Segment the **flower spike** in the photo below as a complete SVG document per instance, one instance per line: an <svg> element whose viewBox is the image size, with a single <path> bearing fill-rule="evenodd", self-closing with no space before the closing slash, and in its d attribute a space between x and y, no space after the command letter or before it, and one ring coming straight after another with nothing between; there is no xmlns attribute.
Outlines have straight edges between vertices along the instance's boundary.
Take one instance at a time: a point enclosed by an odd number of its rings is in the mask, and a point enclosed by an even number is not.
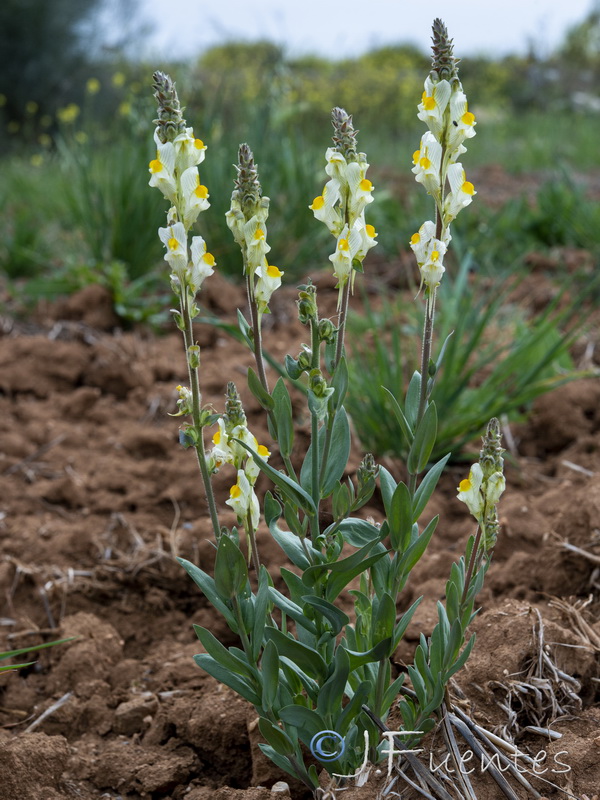
<svg viewBox="0 0 600 800"><path fill-rule="evenodd" d="M458 79L458 70L457 66L460 61L453 56L453 40L449 38L447 28L441 19L436 18L433 23L432 49L433 53L432 66L432 71L436 76L432 75L432 79L453 81L454 79Z"/></svg>
<svg viewBox="0 0 600 800"><path fill-rule="evenodd" d="M185 132L186 122L183 116L175 85L169 75L157 70L153 75L153 87L155 91L154 96L158 103L158 119L153 121L157 128L157 134L162 144L173 140L179 135Z"/></svg>

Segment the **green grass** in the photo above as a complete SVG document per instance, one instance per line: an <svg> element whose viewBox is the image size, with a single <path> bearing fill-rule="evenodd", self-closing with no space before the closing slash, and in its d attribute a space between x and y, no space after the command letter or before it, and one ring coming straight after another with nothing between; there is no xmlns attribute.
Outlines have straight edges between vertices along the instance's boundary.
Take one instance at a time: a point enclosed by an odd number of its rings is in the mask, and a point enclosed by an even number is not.
<svg viewBox="0 0 600 800"><path fill-rule="evenodd" d="M432 397L436 404L439 424L432 462L452 451L456 458L463 447L479 435L491 417L520 418L527 412L535 398L566 382L589 375L575 369L568 350L585 325L587 315L582 312L583 302L593 303L592 293L598 294L598 280L561 308L561 295L541 314L532 318L523 309L510 302L510 292L520 281L519 275L500 285L468 276L472 260L465 258L454 280L449 274L443 277L437 306L435 360L443 342L447 341L441 369L437 375ZM363 446L378 456L391 455L405 460L409 449L396 421L387 389L397 398L403 397L411 375L418 366L415 346L422 330L423 317L421 304L403 296L391 303L382 298L380 311L365 304L365 315L352 314L348 321L348 341L352 343L352 356L349 361L351 391L347 396L346 405Z"/></svg>

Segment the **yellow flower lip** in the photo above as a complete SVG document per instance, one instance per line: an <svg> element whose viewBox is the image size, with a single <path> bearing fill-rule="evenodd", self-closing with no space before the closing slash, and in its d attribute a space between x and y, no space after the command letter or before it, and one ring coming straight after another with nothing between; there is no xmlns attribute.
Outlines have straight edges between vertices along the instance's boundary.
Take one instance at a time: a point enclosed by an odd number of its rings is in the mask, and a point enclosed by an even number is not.
<svg viewBox="0 0 600 800"><path fill-rule="evenodd" d="M469 181L465 181L462 186L461 189L465 194L472 195L475 193L474 185L470 182Z"/></svg>
<svg viewBox="0 0 600 800"><path fill-rule="evenodd" d="M259 455L265 458L270 456L271 454L267 447L263 445L259 445L257 451Z"/></svg>
<svg viewBox="0 0 600 800"><path fill-rule="evenodd" d="M458 489L461 492L465 492L469 491L472 487L472 485L469 479L463 479L460 483Z"/></svg>
<svg viewBox="0 0 600 800"><path fill-rule="evenodd" d="M320 210L323 206L325 202L324 198L323 196L319 196L314 198L312 205L309 207L313 210Z"/></svg>
<svg viewBox="0 0 600 800"><path fill-rule="evenodd" d="M194 194L198 197L202 199L206 199L208 196L208 189L206 186L199 184L194 191Z"/></svg>
<svg viewBox="0 0 600 800"><path fill-rule="evenodd" d="M157 159L155 159L149 162L149 168L152 173L157 173L163 170L163 164Z"/></svg>
<svg viewBox="0 0 600 800"><path fill-rule="evenodd" d="M276 278L280 277L284 274L283 273L279 268L274 265L269 265L267 268L267 272L268 276L272 278Z"/></svg>
<svg viewBox="0 0 600 800"><path fill-rule="evenodd" d="M220 431L218 431L213 435L212 440L215 445L217 445L220 443L221 435Z"/></svg>
<svg viewBox="0 0 600 800"><path fill-rule="evenodd" d="M367 192L369 192L374 188L372 182L367 179L366 178L362 180L361 181L359 185L361 190Z"/></svg>
<svg viewBox="0 0 600 800"><path fill-rule="evenodd" d="M238 484L234 484L230 489L230 497L232 498L236 498L240 496L241 494L241 490Z"/></svg>

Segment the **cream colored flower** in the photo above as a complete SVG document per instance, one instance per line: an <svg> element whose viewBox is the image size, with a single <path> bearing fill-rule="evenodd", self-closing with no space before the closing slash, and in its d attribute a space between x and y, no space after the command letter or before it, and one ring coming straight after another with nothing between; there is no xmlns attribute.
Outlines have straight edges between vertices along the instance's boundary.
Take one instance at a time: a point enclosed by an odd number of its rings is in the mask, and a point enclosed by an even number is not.
<svg viewBox="0 0 600 800"><path fill-rule="evenodd" d="M189 282L192 293L195 294L200 288L205 278L213 274L216 263L213 255L206 250L206 244L204 240L201 236L193 236L191 246L191 256L192 266L189 272Z"/></svg>
<svg viewBox="0 0 600 800"><path fill-rule="evenodd" d="M473 184L466 180L465 172L461 163L456 163L449 166L447 172L447 176L451 191L449 192L444 201L444 223L449 224L458 214L461 210L472 202L473 197L476 193Z"/></svg>
<svg viewBox="0 0 600 800"><path fill-rule="evenodd" d="M426 80L421 102L418 107L418 118L426 123L436 139L440 140L445 128L445 112L449 102L451 94L451 87L449 82L445 80L434 82L429 75Z"/></svg>
<svg viewBox="0 0 600 800"><path fill-rule="evenodd" d="M441 191L441 176L442 146L432 133L428 131L422 137L419 150L413 154L413 160L414 166L412 171L415 175L415 180L423 184L428 193L432 195L437 199Z"/></svg>
<svg viewBox="0 0 600 800"><path fill-rule="evenodd" d="M204 160L205 156L206 147L201 139L195 138L193 128L189 127L182 133L177 136L173 141L173 145L175 153L176 166L180 176L188 167L196 166Z"/></svg>
<svg viewBox="0 0 600 800"><path fill-rule="evenodd" d="M256 269L255 276L257 279L254 289L254 295L258 305L258 309L261 314L267 312L268 308L268 304L274 291L280 287L281 283L281 278L284 273L277 266L264 264Z"/></svg>
<svg viewBox="0 0 600 800"><path fill-rule="evenodd" d="M201 212L209 208L210 204L208 200L209 194L207 187L201 184L197 167L193 166L185 170L181 176L181 191L183 203L182 212L183 224L188 231Z"/></svg>
<svg viewBox="0 0 600 800"><path fill-rule="evenodd" d="M225 501L235 512L239 523L247 527L248 517L254 530L258 527L260 517L260 509L258 499L244 471L245 470L239 469L237 475L237 482L231 487L229 499Z"/></svg>
<svg viewBox="0 0 600 800"><path fill-rule="evenodd" d="M175 222L164 228L159 228L159 236L166 249L165 259L168 263L175 277L182 283L185 278L185 274L188 267L187 236L184 226L182 222Z"/></svg>
<svg viewBox="0 0 600 800"><path fill-rule="evenodd" d="M474 463L470 470L469 477L461 481L458 488L458 499L465 503L469 509L470 513L478 520L480 520L484 510L485 504L485 499L481 491L481 487L483 479L483 474L482 469L479 463Z"/></svg>

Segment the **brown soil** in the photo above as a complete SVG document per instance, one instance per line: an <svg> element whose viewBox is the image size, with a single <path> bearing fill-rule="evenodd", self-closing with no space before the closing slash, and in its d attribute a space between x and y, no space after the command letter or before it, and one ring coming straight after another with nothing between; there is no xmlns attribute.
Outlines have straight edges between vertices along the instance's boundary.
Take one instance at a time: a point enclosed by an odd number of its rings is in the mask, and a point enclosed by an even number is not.
<svg viewBox="0 0 600 800"><path fill-rule="evenodd" d="M186 379L181 340L174 332L159 339L144 332L120 332L102 290L93 286L62 304L42 311L37 321L23 326L5 318L0 343L0 407L2 496L0 502L0 651L72 635L76 641L41 653L34 667L0 677L0 800L69 800L76 798L266 800L275 781L289 781L293 798L306 797L300 788L265 761L256 745L259 738L253 708L201 671L191 659L200 650L191 623L204 624L230 645L233 637L173 558L179 554L211 571L214 550L194 457L177 444L178 421L167 415L175 410L176 385ZM481 600L483 608L473 627L479 634L473 655L456 678L452 696L482 726L518 735L519 747L534 754L543 749L569 770L543 775L579 799L600 792L600 614L600 381L587 380L565 386L537 401L529 425L512 429L516 450L508 468L508 489L501 503L502 531ZM451 562L459 557L472 526L454 493L463 468L450 468L430 510L443 513L438 535L412 576L404 602L426 595L395 659L399 666L410 658L420 632L430 633ZM201 329L203 398L221 411L226 379L238 381L252 429L266 442L267 432L255 400L243 388L249 352L212 327ZM280 361L288 351L295 355L305 335L295 319L292 290L279 292L267 336L267 347ZM219 315L231 318L244 295L215 277L203 297ZM286 562L264 531L259 537L260 557L273 568ZM483 775L477 785L479 800L502 797L496 784ZM526 726L551 724L563 737L550 743ZM336 296L330 280L321 281L320 295L333 310ZM222 502L233 478L219 474L215 488ZM374 797L372 790L347 790L345 798ZM549 786L533 781L546 797L565 796ZM536 673L542 635L542 673ZM377 501L365 513L381 514ZM515 786L518 798L534 796ZM235 522L226 512L223 523Z"/></svg>

